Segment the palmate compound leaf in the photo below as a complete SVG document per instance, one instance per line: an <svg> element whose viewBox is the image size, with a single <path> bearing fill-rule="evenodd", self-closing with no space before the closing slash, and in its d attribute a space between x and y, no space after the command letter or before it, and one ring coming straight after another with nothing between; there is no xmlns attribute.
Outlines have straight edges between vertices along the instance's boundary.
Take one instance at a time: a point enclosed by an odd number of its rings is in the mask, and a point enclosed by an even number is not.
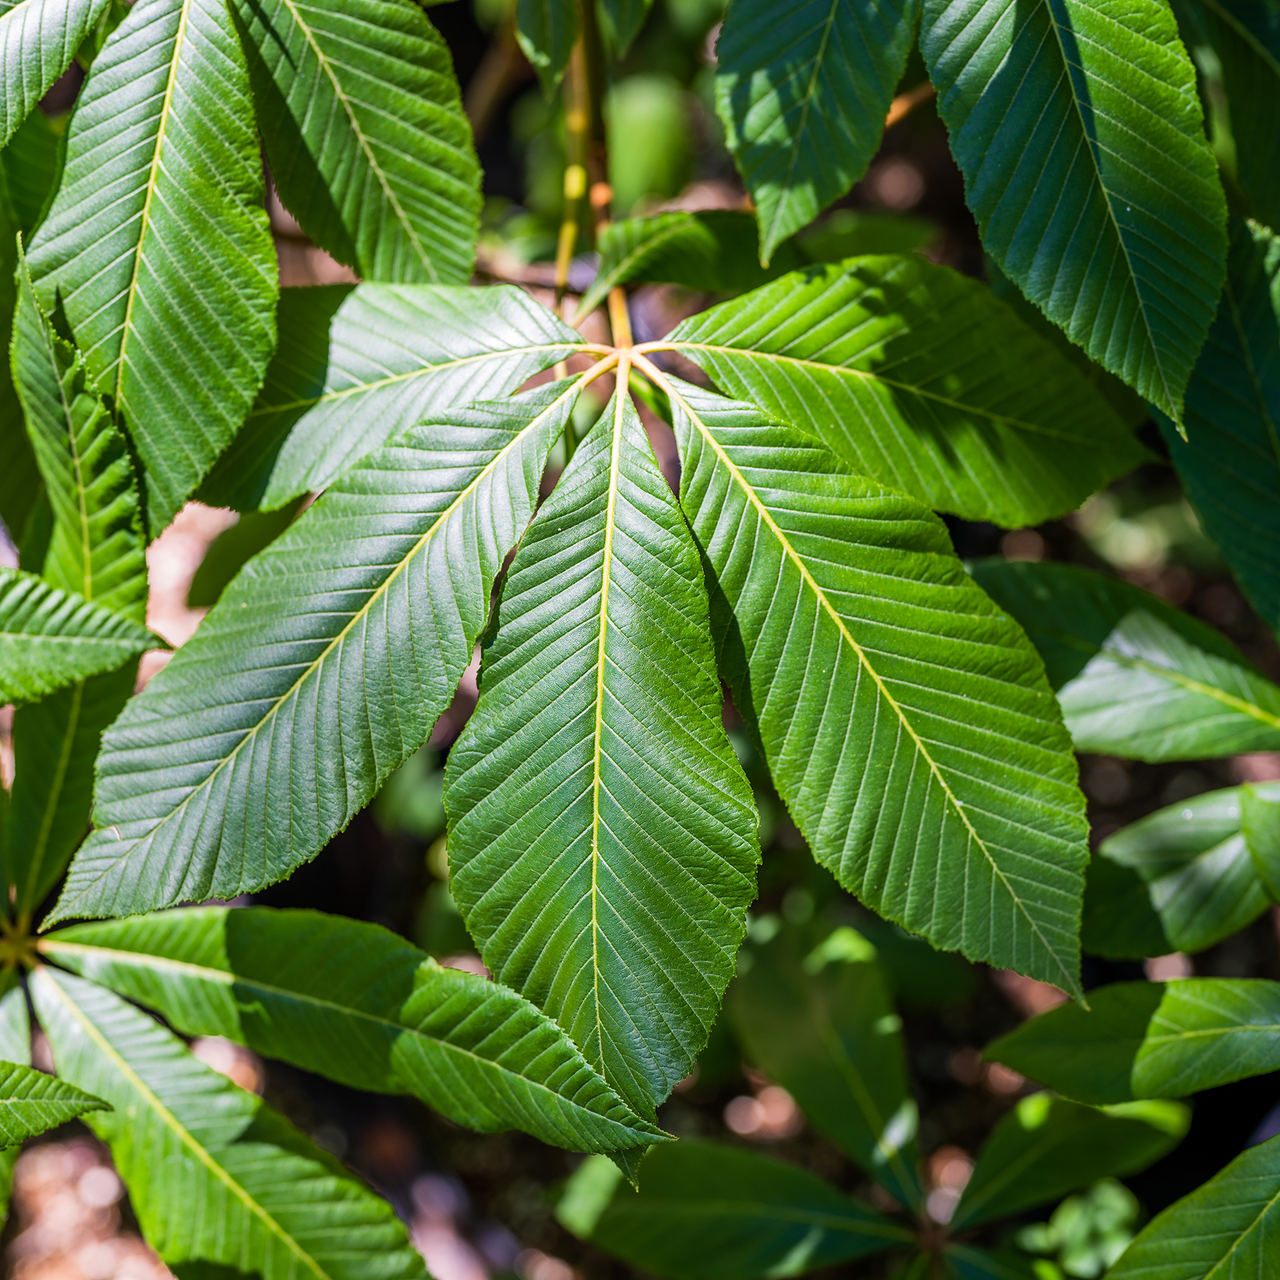
<svg viewBox="0 0 1280 1280"><path fill-rule="evenodd" d="M277 309L280 344L245 426L213 469L199 495L208 502L248 510L277 508L310 490L324 489L344 469L426 415L509 394L531 376L587 346L578 334L522 291L508 285L486 289L362 284L284 289Z"/></svg>
<svg viewBox="0 0 1280 1280"><path fill-rule="evenodd" d="M726 130L726 141L759 212L761 261L767 265L777 245L805 225L862 177L880 144L889 108L913 46L921 0L803 0L782 10L771 0L734 0L717 43L716 110Z"/></svg>
<svg viewBox="0 0 1280 1280"><path fill-rule="evenodd" d="M924 0L920 44L986 249L1009 278L1077 343L1176 421L1181 420L1184 389L1218 303L1226 258L1225 201L1206 133L1194 72L1166 0L1130 0L1120 7L1102 0Z"/></svg>
<svg viewBox="0 0 1280 1280"><path fill-rule="evenodd" d="M913 255L877 255L796 272L684 321L663 343L702 367L722 391L814 434L855 469L939 509L1015 528L1064 513L1148 456L1098 392L1074 366L979 283Z"/></svg>
<svg viewBox="0 0 1280 1280"><path fill-rule="evenodd" d="M519 397L424 420L349 471L273 544L243 568L194 636L125 711L103 740L94 813L98 828L80 849L50 923L59 919L133 914L186 901L233 897L277 881L311 858L372 798L388 775L424 743L451 698L487 617L492 581L533 513L544 464L584 382L583 378L546 385Z"/></svg>
<svg viewBox="0 0 1280 1280"><path fill-rule="evenodd" d="M696 548L629 398L617 396L577 451L522 542L504 584L491 637L484 647L478 706L448 758L445 787L452 892L490 970L556 1019L616 1090L642 1114L648 1114L690 1070L714 1023L742 941L759 852L752 795L722 725L722 697L707 625L709 603Z"/></svg>
<svg viewBox="0 0 1280 1280"><path fill-rule="evenodd" d="M426 1280L426 1269L392 1208L262 1102L197 1060L180 1040L147 1015L97 985L43 967L32 975L30 991L61 1077L107 1101L115 1110L88 1115L89 1126L108 1143L147 1241L169 1263L204 1261L259 1275L265 1280Z"/></svg>
<svg viewBox="0 0 1280 1280"><path fill-rule="evenodd" d="M29 1066L0 1061L0 1147L10 1147L91 1111L109 1109L108 1104L72 1085Z"/></svg>
<svg viewBox="0 0 1280 1280"><path fill-rule="evenodd" d="M93 604L81 596L56 589L39 576L0 566L0 702L28 702L45 696L62 687L114 669L159 643L156 637L130 618Z"/></svg>
<svg viewBox="0 0 1280 1280"><path fill-rule="evenodd" d="M1039 1083L1080 1101L1101 1104L1144 1098L1181 1097L1272 1070L1280 1059L1280 983L1257 979L1211 979L1195 978L1156 983L1118 983L1089 991L1089 1008L1063 1005L1029 1021L986 1047L985 1057L1006 1064Z"/></svg>
<svg viewBox="0 0 1280 1280"><path fill-rule="evenodd" d="M1202 758L1280 749L1280 689L1269 681L1220 633L1141 589L1092 571L1060 564L991 560L974 563L971 571L980 586L1021 624L1041 653L1077 750L1105 753L1152 762Z"/></svg>
<svg viewBox="0 0 1280 1280"><path fill-rule="evenodd" d="M480 204L480 172L447 46L414 0L229 0L248 58L258 122L280 198L312 239L367 280L391 283L466 283L474 263Z"/></svg>
<svg viewBox="0 0 1280 1280"><path fill-rule="evenodd" d="M1280 1137L1275 1137L1247 1150L1205 1184L1151 1220L1107 1274L1107 1280L1251 1280L1271 1274L1280 1251Z"/></svg>
<svg viewBox="0 0 1280 1280"><path fill-rule="evenodd" d="M184 1035L222 1035L269 1056L360 1089L412 1094L456 1123L485 1133L517 1127L572 1151L610 1151L663 1140L663 1132L635 1117L552 1021L511 990L477 976L442 967L404 940L377 926L304 910L195 908L64 930L42 939L42 952L52 960L158 1012Z"/></svg>
<svg viewBox="0 0 1280 1280"><path fill-rule="evenodd" d="M755 410L653 372L670 396L682 465L681 502L712 579L712 625L720 666L738 708L762 744L775 784L818 861L865 904L939 946L1078 991L1078 926L1087 850L1075 761L1039 660L1018 628L973 585L954 555L943 523L921 504L849 471L814 439L771 420Z"/></svg>

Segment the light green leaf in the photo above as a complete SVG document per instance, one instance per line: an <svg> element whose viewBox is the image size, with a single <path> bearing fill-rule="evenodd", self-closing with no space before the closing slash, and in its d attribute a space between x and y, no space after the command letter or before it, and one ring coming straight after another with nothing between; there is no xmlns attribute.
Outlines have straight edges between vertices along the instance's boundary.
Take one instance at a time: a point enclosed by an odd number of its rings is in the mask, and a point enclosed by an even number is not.
<svg viewBox="0 0 1280 1280"><path fill-rule="evenodd" d="M1077 750L1105 753L1152 762L1203 758L1280 749L1280 691L1218 632L1135 586L1086 570L1060 564L990 560L972 565L974 578L985 591L1023 626L1041 653Z"/></svg>
<svg viewBox="0 0 1280 1280"><path fill-rule="evenodd" d="M537 73L546 97L551 98L562 79L579 31L578 0L516 0L516 35L521 48Z"/></svg>
<svg viewBox="0 0 1280 1280"><path fill-rule="evenodd" d="M1204 1185L1157 1216L1143 1230L1107 1274L1107 1280L1201 1280L1246 1280L1267 1275L1275 1263L1277 1235L1280 1231L1280 1138L1273 1138L1246 1151Z"/></svg>
<svg viewBox="0 0 1280 1280"><path fill-rule="evenodd" d="M129 706L105 738L98 769L94 833L79 852L51 919L132 914L185 901L230 898L280 880L313 856L367 804L390 773L423 744L451 699L487 616L493 579L533 513L543 466L582 385L582 379L544 386L519 398L426 420L357 465L236 577L195 635Z"/></svg>
<svg viewBox="0 0 1280 1280"><path fill-rule="evenodd" d="M918 1110L909 1093L901 1028L872 950L870 961L852 963L837 959L813 973L799 965L790 936L785 933L766 948L755 950L750 968L735 980L727 1007L740 1043L753 1063L790 1092L810 1121L832 1137L899 1202L913 1210L920 1208L921 1194L916 1170Z"/></svg>
<svg viewBox="0 0 1280 1280"><path fill-rule="evenodd" d="M691 1069L711 1030L742 939L759 855L752 794L722 726L722 699L708 627L707 595L697 551L630 400L616 397L576 453L524 539L507 577L481 667L479 703L448 759L445 792L452 891L489 970L556 1019L613 1087L641 1114L647 1114Z"/></svg>
<svg viewBox="0 0 1280 1280"><path fill-rule="evenodd" d="M277 264L263 200L262 168L244 59L223 0L139 0L107 42L82 88L68 134L66 167L56 198L30 249L31 270L41 301L50 310L58 294L99 389L110 394L125 420L144 470L148 526L153 535L165 528L244 420L273 349Z"/></svg>
<svg viewBox="0 0 1280 1280"><path fill-rule="evenodd" d="M1120 983L1089 991L1089 1008L1063 1005L1029 1021L988 1046L984 1055L1070 1097L1089 1103L1115 1103L1140 1098L1180 1097L1273 1070L1280 1057L1280 982L1196 978L1157 983Z"/></svg>
<svg viewBox="0 0 1280 1280"><path fill-rule="evenodd" d="M508 286L487 289L366 285L283 289L279 306L280 346L244 428L212 472L200 494L206 501L243 510L278 507L308 491L326 488L334 477L425 415L508 394L533 375L585 346L579 335L522 291Z"/></svg>
<svg viewBox="0 0 1280 1280"><path fill-rule="evenodd" d="M248 58L257 115L273 177L282 200L313 240L367 281L466 284L474 264L480 202L480 173L448 48L414 0L345 0L340 4L310 0L230 0Z"/></svg>
<svg viewBox="0 0 1280 1280"><path fill-rule="evenodd" d="M61 1080L28 1066L0 1061L0 1147L12 1146L89 1112L110 1109L106 1103Z"/></svg>
<svg viewBox="0 0 1280 1280"><path fill-rule="evenodd" d="M664 343L701 366L723 391L817 436L855 469L942 510L1015 528L1062 514L1147 456L1099 394L1073 366L979 283L913 255L861 258L795 273L685 321Z"/></svg>
<svg viewBox="0 0 1280 1280"><path fill-rule="evenodd" d="M20 980L19 971L15 968L7 968L0 977L0 990L3 994L0 998L0 1060L27 1066L31 1066L31 1028L26 996Z"/></svg>
<svg viewBox="0 0 1280 1280"><path fill-rule="evenodd" d="M159 643L158 638L127 617L90 603L80 596L57 590L38 576L0 566L0 702L25 702L35 700L67 685L112 670Z"/></svg>
<svg viewBox="0 0 1280 1280"><path fill-rule="evenodd" d="M197 908L65 930L41 940L43 955L160 1013L183 1034L224 1036L272 1057L360 1089L414 1095L458 1124L484 1133L519 1127L555 1145L577 1150L609 1150L663 1140L662 1131L635 1118L552 1022L512 991L482 978L442 967L414 947L380 927L309 911Z"/></svg>
<svg viewBox="0 0 1280 1280"><path fill-rule="evenodd" d="M1023 1098L996 1128L984 1146L951 1220L951 1230L959 1231L1052 1201L1103 1176L1127 1176L1149 1166L1179 1143L1189 1125L1190 1113L1185 1105L1165 1100L1138 1101L1097 1109L1038 1092Z"/></svg>
<svg viewBox="0 0 1280 1280"><path fill-rule="evenodd" d="M1024 636L972 583L955 557L943 523L919 503L850 472L811 438L777 424L748 407L662 377L670 392L682 467L681 501L714 582L712 625L722 672L738 709L757 733L777 787L818 861L866 905L945 948L1078 991L1078 923L1085 862L1083 803L1070 746L1039 662Z"/></svg>
<svg viewBox="0 0 1280 1280"><path fill-rule="evenodd" d="M91 983L43 968L32 975L32 995L61 1077L105 1099L115 1110L89 1116L89 1125L108 1143L147 1240L168 1263L202 1260L260 1274L266 1280L313 1277L317 1280L425 1280L425 1268L393 1210L267 1106L194 1058L182 1042L145 1014Z"/></svg>
<svg viewBox="0 0 1280 1280"><path fill-rule="evenodd" d="M0 97L0 147L5 146L38 102L70 64L80 44L108 7L110 0L0 0L0 62L5 72L5 92Z"/></svg>
<svg viewBox="0 0 1280 1280"><path fill-rule="evenodd" d="M1184 442L1168 420L1157 418L1179 476L1209 536L1213 538L1258 612L1274 630L1280 630L1280 565L1274 550L1280 538L1280 240L1262 227L1237 221L1233 225L1228 277L1219 311L1187 389L1186 412L1188 440Z"/></svg>
<svg viewBox="0 0 1280 1280"><path fill-rule="evenodd" d="M812 1173L748 1151L689 1140L652 1151L641 1168L639 1194L622 1185L596 1225L590 1242L644 1272L677 1280L754 1280L758 1277L787 1277L891 1249L911 1247L913 1233L851 1200Z"/></svg>
<svg viewBox="0 0 1280 1280"><path fill-rule="evenodd" d="M614 49L619 57L624 56L643 26L654 0L600 0L599 12L604 25L611 38Z"/></svg>
<svg viewBox="0 0 1280 1280"><path fill-rule="evenodd" d="M920 0L877 0L872 5L851 0L805 0L782 9L770 0L733 0L717 44L716 110L726 129L726 143L757 206L761 235L761 260L766 266L779 243L808 223L863 176L880 143L888 111L914 42Z"/></svg>
<svg viewBox="0 0 1280 1280"><path fill-rule="evenodd" d="M1240 791L1242 829L1246 844L1256 872L1265 885L1273 900L1280 902L1280 787L1244 786Z"/></svg>
<svg viewBox="0 0 1280 1280"><path fill-rule="evenodd" d="M924 0L920 44L985 248L1026 295L1093 357L1174 419L1181 420L1183 392L1217 305L1226 258L1225 201L1205 132L1194 72L1166 0L1133 0L1121 13L1105 0Z"/></svg>

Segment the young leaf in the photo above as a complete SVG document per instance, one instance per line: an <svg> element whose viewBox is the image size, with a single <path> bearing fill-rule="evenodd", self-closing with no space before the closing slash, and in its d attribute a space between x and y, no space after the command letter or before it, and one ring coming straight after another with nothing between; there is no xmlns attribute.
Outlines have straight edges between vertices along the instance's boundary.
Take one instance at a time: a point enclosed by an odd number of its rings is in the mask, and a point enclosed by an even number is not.
<svg viewBox="0 0 1280 1280"><path fill-rule="evenodd" d="M1041 653L1077 750L1154 762L1224 756L1242 752L1280 750L1280 691L1217 631L1138 588L1091 571L1059 564L991 560L972 565L973 577L994 600L1023 626Z"/></svg>
<svg viewBox="0 0 1280 1280"><path fill-rule="evenodd" d="M1120 983L1089 991L1089 1009L1066 1004L1030 1020L988 1046L984 1054L1047 1086L1086 1103L1114 1103L1140 1098L1180 1097L1272 1070L1280 1054L1280 983L1258 980L1180 979L1162 983Z"/></svg>
<svg viewBox="0 0 1280 1280"><path fill-rule="evenodd" d="M65 930L41 940L42 953L71 970L159 1011L170 1025L186 1035L223 1035L262 1053L359 1089L413 1094L458 1124L484 1133L519 1127L553 1144L576 1150L611 1150L664 1140L663 1132L634 1116L551 1021L515 993L474 975L440 967L416 948L378 926L300 910L199 908Z"/></svg>
<svg viewBox="0 0 1280 1280"><path fill-rule="evenodd" d="M1233 223L1228 276L1218 314L1187 389L1186 409L1187 441L1182 440L1168 419L1158 419L1176 469L1207 533L1213 538L1258 612L1274 630L1280 630L1280 566L1274 551L1280 536L1280 239L1257 224Z"/></svg>
<svg viewBox="0 0 1280 1280"><path fill-rule="evenodd" d="M56 589L38 576L0 566L0 702L24 702L38 699L67 685L115 669L159 642L149 631L126 617L91 603L80 596Z"/></svg>
<svg viewBox="0 0 1280 1280"><path fill-rule="evenodd" d="M713 579L713 630L722 671L739 710L758 735L776 785L817 859L868 906L946 948L1078 991L1078 924L1085 863L1083 804L1069 743L1038 660L1020 631L974 586L955 557L943 523L919 503L848 471L812 438L773 422L754 409L657 375L670 391L682 467L681 501Z"/></svg>
<svg viewBox="0 0 1280 1280"><path fill-rule="evenodd" d="M258 120L280 198L312 239L366 280L390 283L466 283L473 269L480 203L480 172L447 47L414 0L344 0L339 4L309 0L230 0L248 59Z"/></svg>
<svg viewBox="0 0 1280 1280"><path fill-rule="evenodd" d="M318 1280L363 1280L373 1274L385 1280L426 1280L425 1268L393 1210L267 1106L194 1058L183 1043L151 1018L98 986L45 968L37 970L30 981L33 999L62 1078L106 1100L115 1110L87 1117L91 1128L108 1143L147 1240L166 1262L206 1261L273 1278L306 1276Z"/></svg>
<svg viewBox="0 0 1280 1280"><path fill-rule="evenodd" d="M978 283L912 255L857 258L789 275L683 322L663 343L701 366L723 391L815 435L855 469L939 509L1016 528L1062 514L1147 456L1098 393L1065 358Z"/></svg>
<svg viewBox="0 0 1280 1280"><path fill-rule="evenodd" d="M1226 256L1225 201L1206 135L1193 67L1179 39L1175 20L1164 0L1132 0L1122 15L1104 1L924 0L920 44L985 247L1008 277L1076 342L1173 419L1180 422L1184 390L1217 305Z"/></svg>
<svg viewBox="0 0 1280 1280"><path fill-rule="evenodd" d="M534 510L543 466L583 383L579 379L423 422L360 463L239 574L194 636L107 733L99 762L95 818L100 827L81 848L51 919L132 914L185 901L235 897L279 880L316 854L372 797L389 774L424 743L453 694L486 618L493 580Z"/></svg>
<svg viewBox="0 0 1280 1280"><path fill-rule="evenodd" d="M111 395L125 419L144 470L149 530L155 535L167 525L244 420L273 349L277 264L263 200L262 168L244 60L223 0L139 0L95 60L71 122L65 171L51 210L30 246L31 269L42 303L51 310L58 295L99 389Z"/></svg>
<svg viewBox="0 0 1280 1280"><path fill-rule="evenodd" d="M872 5L849 0L803 0L782 10L770 0L734 0L717 43L716 110L725 127L727 145L756 204L761 232L761 262L767 266L775 248L848 190L864 174L881 141L889 108L913 46L920 0L878 0Z"/></svg>
<svg viewBox="0 0 1280 1280"><path fill-rule="evenodd" d="M108 1104L61 1080L28 1066L0 1061L0 1146L8 1147L54 1128L88 1112L109 1109Z"/></svg>
<svg viewBox="0 0 1280 1280"><path fill-rule="evenodd" d="M677 1280L751 1280L768 1276L791 1276L913 1243L913 1233L853 1201L810 1172L745 1150L689 1140L653 1150L641 1166L639 1194L621 1186L596 1224L590 1242L644 1272Z"/></svg>
<svg viewBox="0 0 1280 1280"><path fill-rule="evenodd" d="M1280 903L1280 788L1265 786L1244 786L1240 792L1242 831L1255 871L1262 880L1273 900Z"/></svg>
<svg viewBox="0 0 1280 1280"><path fill-rule="evenodd" d="M1190 1120L1189 1110L1178 1102L1162 1101L1131 1102L1100 1110L1038 1092L1023 1098L999 1124L983 1148L951 1220L951 1231L959 1231L1043 1204L1105 1176L1126 1176L1142 1170L1173 1148L1183 1138Z"/></svg>
<svg viewBox="0 0 1280 1280"><path fill-rule="evenodd" d="M319 490L368 453L426 416L510 393L535 373L585 347L579 335L522 291L509 286L466 290L449 287L360 285L283 289L279 306L280 345L245 426L209 476L200 494L206 501L243 510L279 507L310 490Z"/></svg>
<svg viewBox="0 0 1280 1280"><path fill-rule="evenodd" d="M751 967L734 981L727 1006L740 1042L753 1063L790 1092L811 1122L831 1136L898 1201L912 1210L920 1208L921 1194L916 1170L918 1110L908 1091L900 1018L894 1012L881 972L874 961L855 963L836 960L815 972L799 963L786 936L755 952Z"/></svg>
<svg viewBox="0 0 1280 1280"><path fill-rule="evenodd" d="M537 72L545 95L550 100L563 77L579 31L578 0L517 0L515 13L517 39L523 52Z"/></svg>
<svg viewBox="0 0 1280 1280"><path fill-rule="evenodd" d="M1212 1179L1150 1221L1107 1274L1107 1280L1201 1280L1206 1277L1225 1280L1267 1275L1274 1265L1276 1236L1280 1229L1280 1136L1248 1149Z"/></svg>
<svg viewBox="0 0 1280 1280"><path fill-rule="evenodd" d="M477 709L449 755L446 778L451 887L490 971L554 1017L616 1090L643 1116L690 1071L712 1028L742 940L759 855L752 795L722 726L722 695L707 627L707 597L699 555L629 398L617 396L581 445L522 542L503 588L492 638L486 643Z"/></svg>

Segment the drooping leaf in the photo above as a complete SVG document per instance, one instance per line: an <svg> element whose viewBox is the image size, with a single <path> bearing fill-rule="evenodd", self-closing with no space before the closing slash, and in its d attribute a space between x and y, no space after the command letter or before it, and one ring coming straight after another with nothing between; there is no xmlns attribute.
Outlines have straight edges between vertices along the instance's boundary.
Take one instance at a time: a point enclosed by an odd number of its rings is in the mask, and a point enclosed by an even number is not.
<svg viewBox="0 0 1280 1280"><path fill-rule="evenodd" d="M600 0L599 12L612 41L613 46L619 57L626 53L643 26L654 0Z"/></svg>
<svg viewBox="0 0 1280 1280"><path fill-rule="evenodd" d="M982 1149L950 1223L954 1232L1050 1202L1103 1176L1125 1176L1142 1170L1172 1149L1185 1134L1191 1116L1186 1106L1167 1100L1136 1101L1098 1109L1041 1093L1025 1096L998 1125Z"/></svg>
<svg viewBox="0 0 1280 1280"><path fill-rule="evenodd" d="M109 1109L108 1104L68 1083L29 1066L0 1061L0 1147L12 1146L91 1111Z"/></svg>
<svg viewBox="0 0 1280 1280"><path fill-rule="evenodd" d="M492 638L485 645L477 708L448 757L445 789L452 891L491 972L554 1017L616 1090L643 1115L660 1102L691 1069L712 1028L742 940L759 851L751 792L723 729L721 693L707 623L707 595L697 551L629 398L616 398L583 442L522 542L504 585Z"/></svg>
<svg viewBox="0 0 1280 1280"><path fill-rule="evenodd" d="M61 1077L107 1101L115 1110L89 1115L88 1124L108 1143L147 1240L166 1262L205 1261L259 1274L266 1280L308 1276L316 1280L425 1279L425 1267L391 1208L267 1106L194 1058L183 1043L151 1018L100 987L44 967L32 975L32 995Z"/></svg>
<svg viewBox="0 0 1280 1280"><path fill-rule="evenodd" d="M285 289L279 303L280 346L244 428L211 473L200 495L206 501L244 511L278 507L310 490L324 489L342 471L425 415L508 394L534 374L584 347L582 339L547 309L516 288L469 289L365 285Z"/></svg>
<svg viewBox="0 0 1280 1280"><path fill-rule="evenodd" d="M1250 979L1193 979L1154 983L1119 983L1089 991L1089 1009L1066 1004L1028 1021L987 1047L985 1054L1040 1083L1086 1103L1115 1103L1140 1098L1180 1097L1272 1070L1280 1057L1280 983Z"/></svg>
<svg viewBox="0 0 1280 1280"><path fill-rule="evenodd" d="M1233 224L1228 276L1218 314L1187 389L1186 412L1188 439L1184 442L1167 419L1159 421L1175 467L1208 535L1213 538L1258 612L1273 629L1280 630L1280 569L1274 549L1280 536L1280 240L1259 225Z"/></svg>
<svg viewBox="0 0 1280 1280"><path fill-rule="evenodd" d="M0 148L6 145L38 102L70 64L81 42L108 7L110 0L0 0L0 65L4 66L5 92L0 97Z"/></svg>
<svg viewBox="0 0 1280 1280"><path fill-rule="evenodd" d="M919 503L847 470L812 438L780 426L751 409L663 377L670 391L682 466L681 501L714 581L712 626L722 671L737 707L757 734L779 791L818 860L869 907L946 948L1077 990L1078 923L1085 862L1083 801L1075 782L1076 766L1041 666L1021 632L968 580L939 519Z"/></svg>
<svg viewBox="0 0 1280 1280"><path fill-rule="evenodd" d="M315 855L372 797L389 774L424 743L452 696L486 618L493 579L533 512L545 459L576 399L581 379L544 386L515 399L426 420L357 465L235 578L196 634L128 707L106 737L98 767L94 833L79 852L50 923L57 919L133 914L186 901L233 897L275 882Z"/></svg>
<svg viewBox="0 0 1280 1280"><path fill-rule="evenodd" d="M1152 762L1224 756L1244 752L1280 749L1280 691L1214 629L1132 585L1087 570L1060 564L992 560L972 565L975 581L1023 626L1041 653L1077 750L1105 753Z"/></svg>
<svg viewBox="0 0 1280 1280"><path fill-rule="evenodd" d="M924 0L920 44L986 250L1023 292L1088 353L1175 420L1181 420L1184 389L1217 306L1226 258L1225 201L1205 132L1193 65L1179 39L1176 22L1165 0L1132 0L1121 13L1104 0Z"/></svg>
<svg viewBox="0 0 1280 1280"><path fill-rule="evenodd" d="M790 1092L811 1122L837 1140L852 1157L904 1206L917 1210L922 1202L916 1166L918 1110L908 1088L900 1026L877 963L835 960L812 973L813 965L801 966L786 934L754 953L752 966L734 982L727 1005L739 1042L753 1063Z"/></svg>
<svg viewBox="0 0 1280 1280"><path fill-rule="evenodd" d="M1062 514L1147 456L1100 396L1072 365L978 283L913 255L883 256L806 269L687 320L664 342L702 367L723 391L813 434L859 471L922 500L931 507L1016 528Z"/></svg>
<svg viewBox="0 0 1280 1280"><path fill-rule="evenodd" d="M1255 871L1266 887L1273 900L1280 902L1280 788L1261 786L1244 786L1240 793L1242 830Z"/></svg>
<svg viewBox="0 0 1280 1280"><path fill-rule="evenodd" d="M886 116L913 45L920 9L919 0L803 0L782 10L769 0L734 0L717 43L716 110L726 130L726 142L757 208L761 232L761 262L767 265L778 244L811 221L862 177L879 146Z"/></svg>
<svg viewBox="0 0 1280 1280"><path fill-rule="evenodd" d="M1280 1136L1248 1149L1202 1186L1151 1220L1107 1274L1107 1280L1170 1280L1242 1280L1265 1275L1273 1268L1280 1225Z"/></svg>
<svg viewBox="0 0 1280 1280"><path fill-rule="evenodd" d="M546 98L551 98L562 79L579 32L578 0L517 0L515 13L517 39L523 52L537 72Z"/></svg>
<svg viewBox="0 0 1280 1280"><path fill-rule="evenodd" d="M664 1140L660 1130L634 1117L553 1023L515 993L480 977L441 967L414 947L380 927L309 911L198 908L64 930L41 940L42 953L59 963L161 1013L169 1024L184 1034L225 1036L270 1056L360 1089L413 1094L458 1124L486 1133L515 1127L572 1150L607 1150Z"/></svg>
<svg viewBox="0 0 1280 1280"><path fill-rule="evenodd" d="M339 5L308 0L230 0L248 58L259 125L280 198L312 239L365 280L389 283L465 284L474 264L480 202L480 173L447 46L414 0L345 0Z"/></svg>
<svg viewBox="0 0 1280 1280"><path fill-rule="evenodd" d="M909 1248L914 1238L911 1232L848 1198L810 1172L745 1150L689 1140L653 1150L641 1166L639 1194L622 1185L596 1224L590 1242L644 1272L677 1280L754 1280L758 1277L791 1276L895 1248Z"/></svg>
<svg viewBox="0 0 1280 1280"><path fill-rule="evenodd" d="M99 388L114 397L144 468L148 527L154 535L167 525L245 419L273 348L277 264L263 200L262 168L244 59L223 0L140 0L109 39L82 88L68 134L66 167L56 198L30 249L31 270L41 301L50 310L57 294Z"/></svg>

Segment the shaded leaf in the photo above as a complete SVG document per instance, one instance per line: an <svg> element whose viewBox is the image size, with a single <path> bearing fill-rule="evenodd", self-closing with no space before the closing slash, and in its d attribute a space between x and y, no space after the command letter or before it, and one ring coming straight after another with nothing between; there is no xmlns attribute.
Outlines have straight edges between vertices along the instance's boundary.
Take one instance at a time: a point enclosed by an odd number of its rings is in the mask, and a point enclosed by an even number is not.
<svg viewBox="0 0 1280 1280"><path fill-rule="evenodd" d="M1242 829L1246 844L1256 872L1265 885L1273 900L1280 902L1280 788L1265 786L1244 786L1240 793Z"/></svg>
<svg viewBox="0 0 1280 1280"><path fill-rule="evenodd" d="M0 168L18 229L28 239L41 220L52 195L62 167L62 136L42 110L33 110L18 130L0 152Z"/></svg>
<svg viewBox="0 0 1280 1280"><path fill-rule="evenodd" d="M188 608L201 608L213 606L225 588L249 559L258 554L287 528L297 516L304 499L272 511L244 513L211 543L192 580L187 595Z"/></svg>
<svg viewBox="0 0 1280 1280"><path fill-rule="evenodd" d="M604 24L611 37L614 48L619 58L626 53L643 26L654 0L600 0L600 14Z"/></svg>
<svg viewBox="0 0 1280 1280"><path fill-rule="evenodd" d="M562 79L579 32L578 0L517 0L515 11L517 39L523 52L537 73L545 96L550 99Z"/></svg>
<svg viewBox="0 0 1280 1280"><path fill-rule="evenodd" d="M991 1250L965 1245L949 1245L944 1252L946 1267L946 1280L1050 1280L1058 1275L1056 1268L1050 1272L1039 1269L1033 1259L1012 1250ZM922 1272L920 1280L926 1280L927 1272Z"/></svg>
<svg viewBox="0 0 1280 1280"><path fill-rule="evenodd" d="M22 424L22 408L13 381L11 364L7 349L0 353L0 423L5 424L0 431L0 517L14 545L20 547L29 522L41 499L41 480L29 440ZM7 192L4 169L0 163L0 334L11 334L17 297L16 285L18 217ZM6 153L0 150L0 162Z"/></svg>
<svg viewBox="0 0 1280 1280"><path fill-rule="evenodd" d="M68 1083L28 1066L0 1061L0 1147L14 1145L92 1111L109 1109L108 1104Z"/></svg>

